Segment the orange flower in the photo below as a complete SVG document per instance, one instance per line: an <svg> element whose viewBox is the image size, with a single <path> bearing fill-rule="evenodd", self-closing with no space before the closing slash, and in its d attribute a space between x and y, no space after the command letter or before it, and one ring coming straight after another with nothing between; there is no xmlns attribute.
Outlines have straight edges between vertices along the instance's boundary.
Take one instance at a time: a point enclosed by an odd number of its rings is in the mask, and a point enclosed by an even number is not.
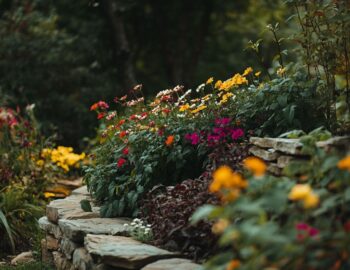
<svg viewBox="0 0 350 270"><path fill-rule="evenodd" d="M233 260L231 260L227 266L226 270L234 270L238 268L238 266L239 268L241 264L239 260L235 259Z"/></svg>
<svg viewBox="0 0 350 270"><path fill-rule="evenodd" d="M267 167L265 163L260 159L255 157L248 157L243 161L245 168L252 172L256 177L262 176L265 174Z"/></svg>
<svg viewBox="0 0 350 270"><path fill-rule="evenodd" d="M119 135L120 138L122 138L126 136L127 134L127 132L125 131L121 131Z"/></svg>
<svg viewBox="0 0 350 270"><path fill-rule="evenodd" d="M212 227L212 232L215 234L222 234L224 231L229 225L229 221L226 219L220 218Z"/></svg>
<svg viewBox="0 0 350 270"><path fill-rule="evenodd" d="M350 155L348 155L348 156L344 158L337 163L337 167L342 170L346 170L350 171Z"/></svg>
<svg viewBox="0 0 350 270"><path fill-rule="evenodd" d="M165 143L167 146L171 146L174 142L175 137L173 135L169 135L171 136L168 136L165 142Z"/></svg>

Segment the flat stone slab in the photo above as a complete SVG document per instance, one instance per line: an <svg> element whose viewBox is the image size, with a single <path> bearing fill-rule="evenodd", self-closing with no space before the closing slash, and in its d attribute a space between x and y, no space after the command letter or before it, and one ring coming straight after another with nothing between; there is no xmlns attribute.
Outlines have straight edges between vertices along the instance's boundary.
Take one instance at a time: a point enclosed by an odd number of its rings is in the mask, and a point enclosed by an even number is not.
<svg viewBox="0 0 350 270"><path fill-rule="evenodd" d="M198 270L203 269L201 265L193 263L192 261L186 259L174 258L172 259L166 259L157 261L153 263L147 265L140 270L180 270L178 269L185 270Z"/></svg>
<svg viewBox="0 0 350 270"><path fill-rule="evenodd" d="M72 195L77 195L90 196L90 194L87 189L87 188L86 184L85 186L83 186L72 191Z"/></svg>
<svg viewBox="0 0 350 270"><path fill-rule="evenodd" d="M275 141L274 138L269 138L255 137L251 137L249 141L250 141L251 144L264 148L274 148Z"/></svg>
<svg viewBox="0 0 350 270"><path fill-rule="evenodd" d="M114 235L127 235L128 230L123 226L125 223L129 224L131 220L126 218L92 218L88 219L79 219L75 220L59 219L59 226L61 230L65 237L75 242L80 243L84 243L84 237L88 234L94 234L101 235L99 234Z"/></svg>
<svg viewBox="0 0 350 270"><path fill-rule="evenodd" d="M85 247L92 256L100 256L102 263L116 267L128 269L139 269L147 265L160 259L164 259L176 257L179 257L179 254L174 253L146 244L142 243L131 238L120 236L96 235L88 234L85 238Z"/></svg>
<svg viewBox="0 0 350 270"><path fill-rule="evenodd" d="M84 199L89 199L89 197L81 195L72 195L64 199L60 199L51 201L49 205L46 206L46 215L48 220L54 223L58 223L58 219L86 219L100 217L99 212L99 207L92 207L93 212L86 212L81 209L80 201Z"/></svg>
<svg viewBox="0 0 350 270"><path fill-rule="evenodd" d="M43 217L42 217L38 220L39 226L43 231L52 235L57 239L59 239L62 237L62 233L61 230L58 225L53 223L48 220L46 216L45 216Z"/></svg>
<svg viewBox="0 0 350 270"><path fill-rule="evenodd" d="M277 151L279 151L288 154L296 155L300 155L302 154L301 150L303 145L302 144L299 139L295 139L275 138L267 138L251 137L250 139L250 143L263 148L271 148Z"/></svg>
<svg viewBox="0 0 350 270"><path fill-rule="evenodd" d="M266 161L273 161L277 160L278 156L279 156L278 152L275 151L277 150L272 149L268 149L266 150L256 146L252 146L251 148L250 146L249 152L255 156L260 158Z"/></svg>

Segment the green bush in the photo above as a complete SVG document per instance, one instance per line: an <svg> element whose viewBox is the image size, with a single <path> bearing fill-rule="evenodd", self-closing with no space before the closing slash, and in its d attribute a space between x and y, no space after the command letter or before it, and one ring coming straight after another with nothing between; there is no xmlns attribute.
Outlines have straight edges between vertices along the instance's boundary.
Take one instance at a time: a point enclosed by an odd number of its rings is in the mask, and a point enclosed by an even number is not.
<svg viewBox="0 0 350 270"><path fill-rule="evenodd" d="M248 188L241 190L241 195L221 206L205 206L197 210L193 217L194 222L204 217L218 222L212 227L220 236L219 244L227 250L211 259L207 264L207 269L265 269L269 268L288 269L347 269L350 265L348 247L350 243L349 232L349 211L346 206L349 201L350 189L347 182L350 176L350 156L345 157L336 153L329 153L315 146L315 138L308 135L301 139L304 144L304 151L312 155L311 160L295 163L286 168L287 177L278 177L257 174L265 165L259 160L244 163L249 171L245 175L248 182ZM221 183L221 192L229 192L235 187L230 187L225 191L222 186L228 186L231 176L214 174L212 185Z"/></svg>

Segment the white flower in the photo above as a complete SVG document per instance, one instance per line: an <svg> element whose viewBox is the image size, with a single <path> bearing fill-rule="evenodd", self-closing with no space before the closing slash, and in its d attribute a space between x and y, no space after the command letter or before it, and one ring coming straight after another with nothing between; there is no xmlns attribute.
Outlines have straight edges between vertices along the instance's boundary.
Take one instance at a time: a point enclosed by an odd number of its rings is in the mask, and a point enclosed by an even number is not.
<svg viewBox="0 0 350 270"><path fill-rule="evenodd" d="M205 84L204 83L200 85L196 88L196 91L197 93L201 91L203 88L204 90Z"/></svg>
<svg viewBox="0 0 350 270"><path fill-rule="evenodd" d="M126 223L122 225L125 227L128 227L130 225Z"/></svg>

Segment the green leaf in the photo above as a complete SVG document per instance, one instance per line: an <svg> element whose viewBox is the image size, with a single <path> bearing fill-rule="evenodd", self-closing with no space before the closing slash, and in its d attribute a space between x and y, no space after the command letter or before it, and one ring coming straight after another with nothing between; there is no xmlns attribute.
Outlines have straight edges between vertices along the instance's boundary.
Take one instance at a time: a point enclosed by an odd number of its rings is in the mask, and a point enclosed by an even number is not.
<svg viewBox="0 0 350 270"><path fill-rule="evenodd" d="M82 210L86 212L92 212L92 208L90 203L91 202L85 199L83 200L81 200L80 203Z"/></svg>
<svg viewBox="0 0 350 270"><path fill-rule="evenodd" d="M190 219L191 224L195 224L199 221L204 219L209 218L209 219L217 217L222 211L223 209L220 207L215 206L211 205L206 205L199 207L195 212Z"/></svg>
<svg viewBox="0 0 350 270"><path fill-rule="evenodd" d="M2 211L1 209L0 211L0 220L5 228L6 231L10 240L11 250L12 248L12 253L15 253L15 245L14 240L12 235L12 231L7 221L7 219L3 212Z"/></svg>

